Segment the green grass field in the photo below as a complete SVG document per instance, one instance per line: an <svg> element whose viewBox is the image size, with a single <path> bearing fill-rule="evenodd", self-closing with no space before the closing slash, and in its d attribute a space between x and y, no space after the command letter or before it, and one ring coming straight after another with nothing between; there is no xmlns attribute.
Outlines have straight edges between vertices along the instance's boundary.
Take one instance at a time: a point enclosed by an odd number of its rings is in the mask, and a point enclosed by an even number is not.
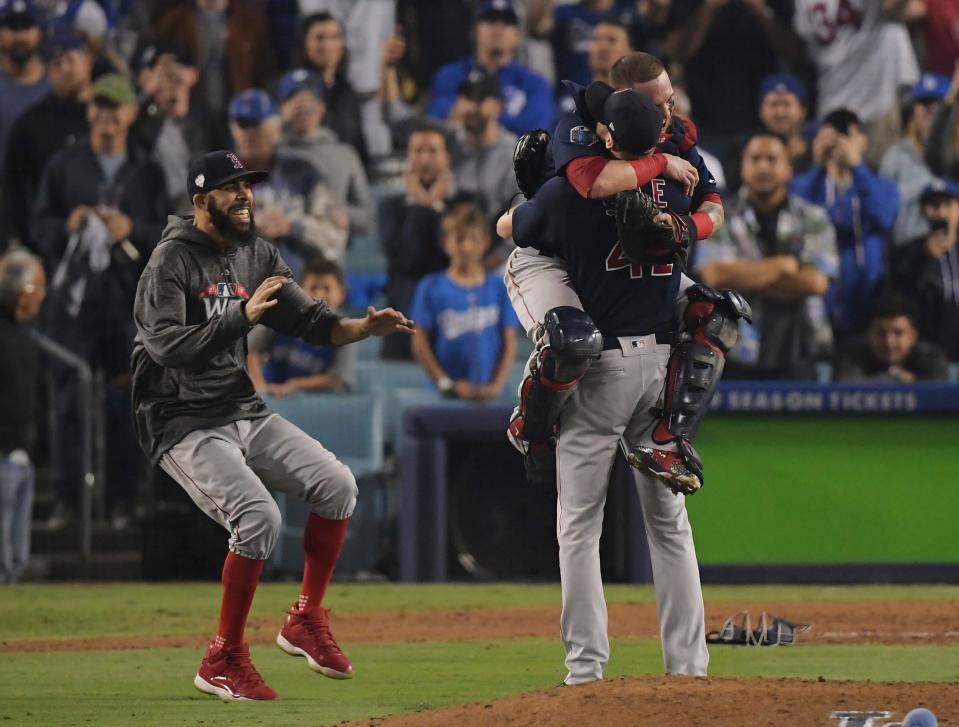
<svg viewBox="0 0 959 727"><path fill-rule="evenodd" d="M10 652L0 654L0 724L85 725L319 725L492 698L554 686L565 676L560 640L532 638L503 641L475 641L343 644L356 666L357 677L347 682L330 681L308 671L302 659L292 659L271 645L253 646L253 659L283 700L269 704L225 704L194 691L191 680L204 647L108 651ZM212 627L218 604L217 584L25 585L0 590L0 642L41 639L204 633ZM773 676L894 681L953 681L959 680L959 646L829 646L802 644L790 649L712 648L711 673L715 676ZM406 610L409 618L429 618L428 610L559 605L558 586L484 585L415 586L384 584L335 584L327 600L335 609L343 612ZM870 587L840 588L762 587L706 587L706 601L742 600L787 601L937 599L959 602L959 587ZM608 676L662 673L658 641L614 639ZM266 584L259 590L251 617L278 620L296 589L294 584ZM612 586L606 592L611 603L652 601L650 587Z"/></svg>

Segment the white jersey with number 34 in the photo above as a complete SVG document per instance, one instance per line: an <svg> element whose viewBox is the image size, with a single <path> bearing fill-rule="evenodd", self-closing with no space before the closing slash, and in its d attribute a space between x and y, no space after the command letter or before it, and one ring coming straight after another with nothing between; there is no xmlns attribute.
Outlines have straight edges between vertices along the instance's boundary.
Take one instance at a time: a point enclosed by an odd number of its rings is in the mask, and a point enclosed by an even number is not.
<svg viewBox="0 0 959 727"><path fill-rule="evenodd" d="M794 28L804 41L818 72L819 116L841 107L846 107L856 112L866 122L880 117L896 106L898 88L916 83L920 72L906 28L900 23L885 17L880 0L795 0Z"/></svg>

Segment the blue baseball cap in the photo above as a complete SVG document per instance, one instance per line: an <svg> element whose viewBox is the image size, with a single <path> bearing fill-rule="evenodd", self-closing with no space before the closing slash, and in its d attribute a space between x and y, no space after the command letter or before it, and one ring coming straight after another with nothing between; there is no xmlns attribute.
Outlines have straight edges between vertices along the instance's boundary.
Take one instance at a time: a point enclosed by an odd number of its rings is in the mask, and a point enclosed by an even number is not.
<svg viewBox="0 0 959 727"><path fill-rule="evenodd" d="M26 28L40 24L40 16L36 9L32 0L0 0L0 25L8 27L21 28Z"/></svg>
<svg viewBox="0 0 959 727"><path fill-rule="evenodd" d="M281 77L277 90L278 99L281 104L302 90L310 90L321 102L326 100L326 87L321 77L316 73L307 69L300 68L288 72Z"/></svg>
<svg viewBox="0 0 959 727"><path fill-rule="evenodd" d="M933 199L943 197L954 199L959 199L959 186L953 180L945 178L936 178L927 185L920 196L920 205L924 205Z"/></svg>
<svg viewBox="0 0 959 727"><path fill-rule="evenodd" d="M920 76L912 91L911 96L911 101L938 101L943 99L947 94L950 84L949 78L944 75L930 72L926 72Z"/></svg>
<svg viewBox="0 0 959 727"><path fill-rule="evenodd" d="M515 25L519 25L519 18L511 0L483 0L479 7L476 17L477 21L489 21L493 22L498 21L509 23Z"/></svg>
<svg viewBox="0 0 959 727"><path fill-rule="evenodd" d="M277 108L270 96L261 89L252 88L244 91L234 97L230 102L228 108L228 115L230 120L240 123L260 123L277 114Z"/></svg>
<svg viewBox="0 0 959 727"><path fill-rule="evenodd" d="M89 49L84 39L79 36L68 29L58 28L47 37L43 45L43 52L46 58L50 59L63 52L74 50L81 50L88 51Z"/></svg>
<svg viewBox="0 0 959 727"><path fill-rule="evenodd" d="M806 104L806 92L800 80L791 74L770 74L765 77L761 84L759 92L759 103L761 105L766 96L772 93L790 93L798 98L799 102L805 106Z"/></svg>

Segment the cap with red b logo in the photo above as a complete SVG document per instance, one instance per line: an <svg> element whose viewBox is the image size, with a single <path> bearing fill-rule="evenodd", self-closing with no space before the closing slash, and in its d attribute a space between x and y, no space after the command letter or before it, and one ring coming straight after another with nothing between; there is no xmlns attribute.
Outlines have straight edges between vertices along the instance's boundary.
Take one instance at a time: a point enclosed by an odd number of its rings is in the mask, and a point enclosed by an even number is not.
<svg viewBox="0 0 959 727"><path fill-rule="evenodd" d="M190 166L188 174L188 190L191 198L197 194L201 194L241 179L246 179L252 184L266 180L269 175L264 171L248 170L236 154L231 151L221 150L209 153L193 161Z"/></svg>

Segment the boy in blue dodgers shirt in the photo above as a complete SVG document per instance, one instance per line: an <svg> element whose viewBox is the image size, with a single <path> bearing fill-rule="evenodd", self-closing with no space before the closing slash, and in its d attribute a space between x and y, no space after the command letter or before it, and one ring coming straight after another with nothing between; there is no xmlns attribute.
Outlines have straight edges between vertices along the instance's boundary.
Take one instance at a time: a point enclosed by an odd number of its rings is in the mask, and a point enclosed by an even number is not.
<svg viewBox="0 0 959 727"><path fill-rule="evenodd" d="M483 400L497 397L503 389L515 354L517 320L502 279L486 270L483 261L490 244L489 224L479 208L469 202L454 207L442 218L443 248L451 261L447 270L427 275L418 285L411 310L418 325L413 341L413 352L440 393L466 400Z"/></svg>
<svg viewBox="0 0 959 727"><path fill-rule="evenodd" d="M351 390L355 385L356 348L316 345L309 344L295 337L278 334L264 326L258 326L248 337L248 366L250 377L258 393L281 397L297 391L322 392L339 392ZM346 286L343 272L337 264L317 255L306 264L301 282L304 292L313 298L326 301L332 310L337 311L346 299Z"/></svg>

